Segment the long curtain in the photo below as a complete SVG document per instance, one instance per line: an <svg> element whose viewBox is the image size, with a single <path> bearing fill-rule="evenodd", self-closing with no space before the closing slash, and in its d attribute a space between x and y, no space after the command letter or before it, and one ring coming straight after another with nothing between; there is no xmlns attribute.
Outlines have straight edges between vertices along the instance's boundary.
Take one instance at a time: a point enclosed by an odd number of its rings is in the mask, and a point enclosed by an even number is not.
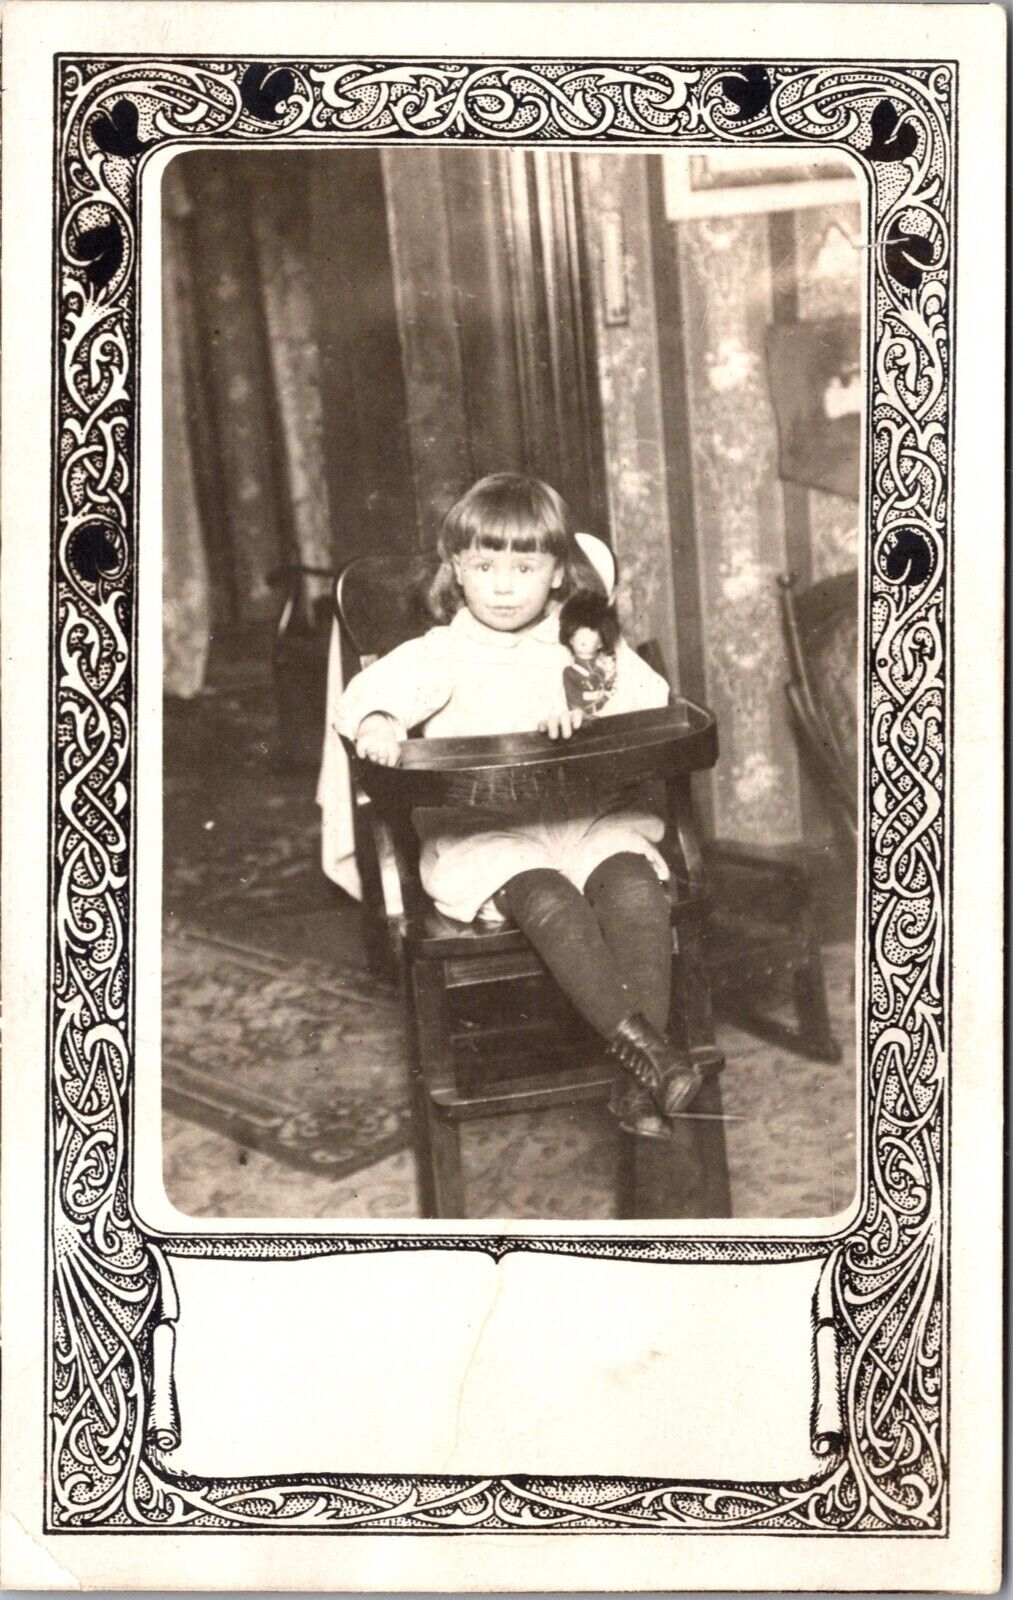
<svg viewBox="0 0 1013 1600"><path fill-rule="evenodd" d="M548 479L568 498L581 526L608 533L593 330L587 297L580 200L570 153L443 150L404 151L386 146L381 155L404 366L416 496L423 539L431 543L443 512L474 479L490 471L516 467Z"/></svg>
<svg viewBox="0 0 1013 1600"><path fill-rule="evenodd" d="M192 290L186 257L178 242L186 198L178 179L178 166L169 166L164 179L163 332L163 669L165 692L188 700L199 692L204 682L211 635L211 597L204 529L199 508L188 408L184 330L193 313Z"/></svg>
<svg viewBox="0 0 1013 1600"><path fill-rule="evenodd" d="M307 189L298 165L279 153L269 164L244 155L213 153L180 158L167 169L164 181L164 326L163 379L164 451L163 609L165 691L186 698L200 691L213 644L263 631L279 603L270 577L286 562L327 568L332 561L327 486L323 457L321 391L307 249Z"/></svg>
<svg viewBox="0 0 1013 1600"><path fill-rule="evenodd" d="M167 692L190 697L200 689L206 665L232 640L261 640L279 602L270 577L283 564L327 568L361 548L385 548L398 560L432 540L445 507L483 472L513 466L547 477L569 498L583 526L608 531L592 330L585 289L580 201L570 155L386 150L341 153L203 152L178 157L165 174L165 656ZM309 579L302 594L307 613L327 581Z"/></svg>

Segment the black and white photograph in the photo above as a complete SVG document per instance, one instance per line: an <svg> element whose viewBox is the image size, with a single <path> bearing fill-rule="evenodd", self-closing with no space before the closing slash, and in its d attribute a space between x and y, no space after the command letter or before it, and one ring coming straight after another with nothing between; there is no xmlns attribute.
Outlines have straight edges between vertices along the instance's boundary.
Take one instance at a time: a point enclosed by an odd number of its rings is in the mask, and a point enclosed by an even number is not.
<svg viewBox="0 0 1013 1600"><path fill-rule="evenodd" d="M163 176L164 748L162 1042L164 1182L171 1204L189 1216L820 1219L845 1214L856 1197L855 914L864 259L858 169L779 152L728 151L702 175L695 153L377 149L189 153L174 158Z"/></svg>
<svg viewBox="0 0 1013 1600"><path fill-rule="evenodd" d="M993 1591L1001 1576L1004 170L994 131L1006 107L1000 11L985 5L318 3L8 0L2 70L4 1353L2 1583L17 1588L387 1592Z"/></svg>

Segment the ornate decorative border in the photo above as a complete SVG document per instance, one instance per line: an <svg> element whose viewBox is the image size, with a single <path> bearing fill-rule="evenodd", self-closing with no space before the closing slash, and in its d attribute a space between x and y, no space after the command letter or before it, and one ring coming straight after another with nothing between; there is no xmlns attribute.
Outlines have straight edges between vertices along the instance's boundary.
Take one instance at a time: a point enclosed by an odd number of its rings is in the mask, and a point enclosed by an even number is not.
<svg viewBox="0 0 1013 1600"><path fill-rule="evenodd" d="M955 64L865 62L293 61L61 56L56 63L55 365L53 486L48 1280L51 1286L46 1517L49 1531L707 1531L940 1535L945 1529L947 1121L950 577ZM867 516L865 861L866 977L862 1064L867 1111L863 1212L847 1236L833 1240L337 1236L155 1239L132 1217L130 1191L133 1026L135 690L138 435L138 216L141 171L153 150L205 140L238 144L488 143L813 146L852 153L869 179ZM431 1247L542 1251L700 1261L826 1257L817 1322L839 1340L844 1424L818 1480L782 1485L573 1479L327 1476L209 1483L179 1477L164 1458L179 1429L163 1363L176 1313L166 1255L274 1256Z"/></svg>

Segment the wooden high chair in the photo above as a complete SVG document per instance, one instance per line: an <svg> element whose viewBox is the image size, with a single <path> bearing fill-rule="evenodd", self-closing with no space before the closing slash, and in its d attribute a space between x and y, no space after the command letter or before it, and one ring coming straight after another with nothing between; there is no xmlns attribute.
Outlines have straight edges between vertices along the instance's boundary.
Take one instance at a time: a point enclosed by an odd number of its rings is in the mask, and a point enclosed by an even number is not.
<svg viewBox="0 0 1013 1600"><path fill-rule="evenodd" d="M715 1046L702 940L705 905L700 852L690 794L691 774L714 765L718 751L712 714L688 701L674 700L668 708L599 718L562 743L537 733L478 738L408 739L396 769L359 761L348 743L357 805L357 841L365 878L380 879L391 950L402 982L411 1062L415 1142L421 1215L442 1218L467 1216L460 1148L460 1125L471 1119L607 1099L617 1069L602 1043L563 997L524 935L515 927L453 923L435 909L418 880L418 843L410 820L414 808L508 803L575 791L600 781L649 785L668 824L663 848L670 867L674 965L672 1040L689 1050L706 1080L688 1115L675 1121L673 1141L638 1140L616 1128L618 1216L715 1217L731 1213L718 1073L724 1060ZM337 579L336 612L347 647L363 667L427 626L423 608L381 559L354 560Z"/></svg>

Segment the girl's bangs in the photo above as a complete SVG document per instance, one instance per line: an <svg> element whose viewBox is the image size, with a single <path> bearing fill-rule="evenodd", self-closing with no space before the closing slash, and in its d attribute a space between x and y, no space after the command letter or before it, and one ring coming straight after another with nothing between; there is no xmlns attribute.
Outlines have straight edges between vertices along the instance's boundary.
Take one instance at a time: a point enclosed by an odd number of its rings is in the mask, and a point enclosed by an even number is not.
<svg viewBox="0 0 1013 1600"><path fill-rule="evenodd" d="M445 519L441 539L441 549L444 559L470 548L496 551L507 549L521 553L544 552L561 562L571 559L573 552L568 510L559 495L546 485L517 473L491 474L472 487L450 511Z"/></svg>
<svg viewBox="0 0 1013 1600"><path fill-rule="evenodd" d="M567 546L566 531L553 520L543 516L525 514L527 509L504 507L475 519L468 544L470 548L499 551L504 549L524 553L547 553L559 559L564 554Z"/></svg>
<svg viewBox="0 0 1013 1600"><path fill-rule="evenodd" d="M486 529L476 534L468 548L479 550L497 551L508 550L521 554L540 553L554 553L550 548L547 539L538 537L537 533L529 529L515 531Z"/></svg>

